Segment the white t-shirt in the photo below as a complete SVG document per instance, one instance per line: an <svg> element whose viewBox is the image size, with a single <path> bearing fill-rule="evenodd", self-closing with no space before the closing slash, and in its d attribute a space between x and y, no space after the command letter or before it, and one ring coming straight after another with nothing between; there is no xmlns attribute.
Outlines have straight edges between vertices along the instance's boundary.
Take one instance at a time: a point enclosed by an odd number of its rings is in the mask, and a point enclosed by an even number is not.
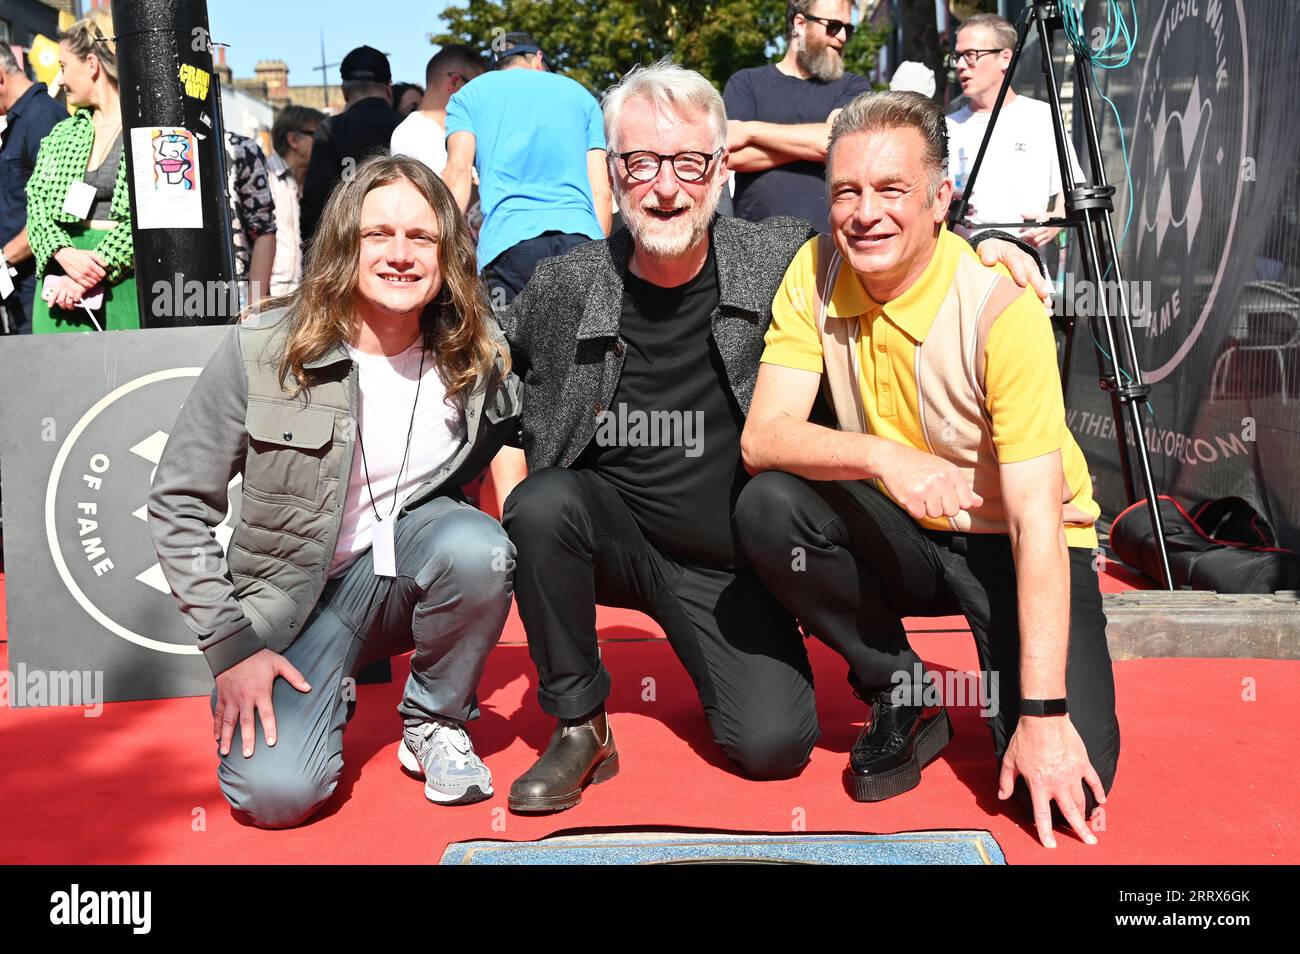
<svg viewBox="0 0 1300 954"><path fill-rule="evenodd" d="M446 389L431 355L425 355L413 427L410 423L420 366L421 342L395 356L374 355L347 348L358 368L360 400L359 421L360 440L354 452L348 493L329 576L337 576L371 546L376 510L386 521L391 510L395 519L403 500L461 447L467 438L463 409L458 402L446 403ZM411 434L410 454L398 484L398 474L406 448L408 427Z"/></svg>
<svg viewBox="0 0 1300 954"><path fill-rule="evenodd" d="M392 134L390 148L393 155L408 155L423 162L440 177L447 163L446 136L444 128L436 121L417 110L411 114L398 125Z"/></svg>
<svg viewBox="0 0 1300 954"><path fill-rule="evenodd" d="M1011 223L1038 216L1047 211L1050 198L1062 191L1049 103L1018 95L1003 107L972 194L974 213L968 216L975 223ZM949 174L959 195L963 191L987 129L991 113L973 113L968 105L946 117L949 137ZM1072 145L1067 136L1067 151L1076 182L1083 182L1083 177ZM1006 229L1019 236L1023 229Z"/></svg>
<svg viewBox="0 0 1300 954"><path fill-rule="evenodd" d="M270 188L275 206L276 234L276 245L269 294L275 296L288 294L297 289L301 280L302 262L300 239L300 206L301 190L296 180L281 157L273 151L267 158Z"/></svg>

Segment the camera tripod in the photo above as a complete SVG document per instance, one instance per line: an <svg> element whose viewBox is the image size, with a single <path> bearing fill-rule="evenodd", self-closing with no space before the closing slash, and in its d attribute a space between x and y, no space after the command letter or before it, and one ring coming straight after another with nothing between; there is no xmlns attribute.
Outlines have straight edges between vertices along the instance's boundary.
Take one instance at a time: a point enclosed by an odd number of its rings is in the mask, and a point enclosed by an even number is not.
<svg viewBox="0 0 1300 954"><path fill-rule="evenodd" d="M1076 187L1067 149L1067 135L1051 53L1055 31L1065 27L1056 0L1036 0L1025 11L1018 26L1018 38L979 150L961 196L949 213L950 227L964 219L967 206L1014 75L1031 31L1035 31L1040 44L1066 212L1064 216L1037 224L1074 228L1080 237L1080 251L1084 274L1098 292L1096 313L1087 316L1095 335L1099 323L1104 336L1106 364L1098 347L1097 359L1101 388L1109 393L1127 502L1135 503L1139 487L1147 503L1165 589L1174 589L1155 485L1143 434L1141 410L1150 393L1137 360L1127 290L1121 274L1112 219L1114 186L1107 184L1092 103L1093 83L1085 55L1075 54L1076 115L1082 115L1093 181ZM1063 388L1067 390L1075 327L1074 315L1068 315L1065 324ZM1113 272L1118 309L1112 315L1102 281Z"/></svg>

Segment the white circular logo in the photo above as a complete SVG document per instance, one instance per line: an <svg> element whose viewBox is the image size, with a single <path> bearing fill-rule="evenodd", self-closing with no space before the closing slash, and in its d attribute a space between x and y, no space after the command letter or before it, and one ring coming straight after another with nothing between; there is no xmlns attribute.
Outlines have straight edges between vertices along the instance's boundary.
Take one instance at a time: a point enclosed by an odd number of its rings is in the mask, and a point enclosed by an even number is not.
<svg viewBox="0 0 1300 954"><path fill-rule="evenodd" d="M1151 34L1132 126L1131 170L1133 181L1131 223L1127 241L1132 250L1132 277L1152 277L1149 299L1137 332L1148 381L1157 382L1173 372L1195 345L1218 298L1233 244L1247 169L1246 145L1249 110L1248 49L1242 0L1166 0L1153 24L1142 27Z"/></svg>
<svg viewBox="0 0 1300 954"><path fill-rule="evenodd" d="M152 478L175 413L203 368L187 367L149 373L121 385L89 407L67 435L53 463L46 490L44 512L47 541L59 577L79 605L102 627L132 644L158 652L191 656L200 653L192 633L185 627L155 555L147 524L146 502ZM228 516L215 533L224 550L238 510L238 477L230 487Z"/></svg>

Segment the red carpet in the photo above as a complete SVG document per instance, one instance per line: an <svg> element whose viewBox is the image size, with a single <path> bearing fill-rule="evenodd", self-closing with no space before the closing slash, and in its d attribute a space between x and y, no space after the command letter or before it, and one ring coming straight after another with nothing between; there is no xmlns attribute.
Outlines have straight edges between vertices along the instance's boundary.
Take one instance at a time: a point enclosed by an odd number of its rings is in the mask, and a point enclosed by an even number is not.
<svg viewBox="0 0 1300 954"><path fill-rule="evenodd" d="M1300 667L1291 662L1252 660L1138 660L1115 664L1124 748L1099 845L1091 848L1064 834L1055 852L1040 848L1030 828L998 802L990 736L973 707L952 710L957 736L913 792L879 805L860 805L844 794L840 774L861 722L862 706L849 693L838 657L811 642L823 734L809 766L798 779L755 784L732 773L712 741L684 671L648 619L615 609L601 613L604 657L616 680L610 708L624 768L612 782L590 788L580 807L553 817L510 816L505 807L508 784L529 766L549 735L549 721L536 706L532 666L515 616L489 662L481 689L483 718L470 727L477 749L493 771L497 795L487 803L444 809L424 801L421 786L396 768L397 702L406 664L396 660L394 684L359 688L359 709L345 736L345 780L322 816L296 831L264 832L235 823L217 789L206 698L111 704L99 718L85 718L79 709L0 709L0 826L0 863L433 863L449 841L483 838L526 840L579 828L678 826L737 830L889 832L939 828L991 830L1011 863L1272 863L1300 861L1300 834L1286 820L1294 812L1294 766L1300 763ZM970 636L953 631L963 620L914 620L915 647L934 666L970 670L977 666ZM1257 701L1243 701L1243 681L1252 679Z"/></svg>

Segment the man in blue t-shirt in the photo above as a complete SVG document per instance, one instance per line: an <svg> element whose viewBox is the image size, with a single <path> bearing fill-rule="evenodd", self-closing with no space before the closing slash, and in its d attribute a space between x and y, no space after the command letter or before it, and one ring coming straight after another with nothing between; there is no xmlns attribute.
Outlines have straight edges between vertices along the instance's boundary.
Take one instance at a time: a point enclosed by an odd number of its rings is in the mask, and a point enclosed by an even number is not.
<svg viewBox="0 0 1300 954"><path fill-rule="evenodd" d="M724 101L729 123L729 166L736 174L734 201L735 216L755 222L774 215L789 215L809 221L822 233L829 230L825 197L824 166L831 123L839 110L859 94L872 91L868 79L844 70L841 52L853 33L851 0L789 0L787 10L787 51L777 64L737 71L725 85Z"/></svg>
<svg viewBox="0 0 1300 954"><path fill-rule="evenodd" d="M549 72L541 48L528 33L508 33L493 42L497 69L474 79L451 97L447 110L447 164L442 176L464 212L470 200L471 168L477 168L483 218L478 247L478 262L495 309L505 306L520 292L539 260L561 254L586 241L603 238L611 231L612 207L602 113L594 97L576 81Z"/></svg>

